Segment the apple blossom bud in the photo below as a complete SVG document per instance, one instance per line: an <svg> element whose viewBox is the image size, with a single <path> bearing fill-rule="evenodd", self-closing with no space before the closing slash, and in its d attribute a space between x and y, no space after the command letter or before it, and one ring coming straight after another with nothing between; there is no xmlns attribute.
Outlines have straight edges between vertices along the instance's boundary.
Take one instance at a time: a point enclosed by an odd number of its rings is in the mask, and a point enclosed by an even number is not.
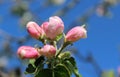
<svg viewBox="0 0 120 77"><path fill-rule="evenodd" d="M66 34L65 39L65 41L72 42L74 42L80 39L81 38L86 38L87 36L86 32L87 32L83 26L82 27L78 26L73 28Z"/></svg>
<svg viewBox="0 0 120 77"><path fill-rule="evenodd" d="M22 46L19 48L18 49L17 53L20 58L25 59L29 59L38 58L40 55L37 50L37 49L34 48L29 46Z"/></svg>
<svg viewBox="0 0 120 77"><path fill-rule="evenodd" d="M50 45L46 45L42 48L41 48L39 52L40 54L49 58L55 56L56 52L56 48L54 46Z"/></svg>
<svg viewBox="0 0 120 77"><path fill-rule="evenodd" d="M41 37L43 37L44 33L43 29L36 23L31 21L30 23L29 21L26 27L27 27L27 30L32 37L38 39Z"/></svg>
<svg viewBox="0 0 120 77"><path fill-rule="evenodd" d="M49 22L44 22L42 25L42 27L46 35L46 37L52 40L56 38L57 35L62 34L62 33L64 29L64 25L62 20L57 16L54 16L49 18Z"/></svg>

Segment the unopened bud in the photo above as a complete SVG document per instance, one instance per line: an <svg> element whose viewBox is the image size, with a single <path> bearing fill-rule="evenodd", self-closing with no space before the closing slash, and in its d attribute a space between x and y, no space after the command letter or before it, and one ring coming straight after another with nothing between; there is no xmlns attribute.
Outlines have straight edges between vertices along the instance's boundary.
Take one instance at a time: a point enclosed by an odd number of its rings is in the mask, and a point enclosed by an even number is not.
<svg viewBox="0 0 120 77"><path fill-rule="evenodd" d="M49 58L55 56L56 52L56 48L54 46L50 45L46 45L42 48L41 48L39 52L40 54Z"/></svg>
<svg viewBox="0 0 120 77"><path fill-rule="evenodd" d="M34 48L29 46L21 46L20 48L19 46L17 53L19 57L23 59L27 59L38 58L40 55L37 50L37 49Z"/></svg>
<svg viewBox="0 0 120 77"><path fill-rule="evenodd" d="M65 41L72 42L74 42L82 38L86 38L87 36L86 32L87 32L85 28L82 26L83 27L78 26L73 28L69 31L68 32L65 37Z"/></svg>
<svg viewBox="0 0 120 77"><path fill-rule="evenodd" d="M27 30L32 37L38 39L41 37L43 37L44 33L44 31L42 29L37 23L33 22L28 22L27 27L26 25L27 29Z"/></svg>

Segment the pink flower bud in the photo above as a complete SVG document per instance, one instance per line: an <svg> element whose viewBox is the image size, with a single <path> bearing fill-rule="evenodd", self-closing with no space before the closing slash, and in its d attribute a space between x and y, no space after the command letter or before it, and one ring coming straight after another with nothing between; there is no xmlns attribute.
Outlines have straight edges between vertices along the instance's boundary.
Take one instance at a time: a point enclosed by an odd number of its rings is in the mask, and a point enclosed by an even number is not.
<svg viewBox="0 0 120 77"><path fill-rule="evenodd" d="M87 32L83 26L82 27L78 26L73 28L66 34L65 39L65 40L70 42L74 42L80 39L81 38L86 38L87 36L86 32Z"/></svg>
<svg viewBox="0 0 120 77"><path fill-rule="evenodd" d="M31 21L30 23L29 21L26 27L27 27L27 30L32 37L38 39L41 37L43 37L44 33L43 29L36 23Z"/></svg>
<svg viewBox="0 0 120 77"><path fill-rule="evenodd" d="M56 38L57 35L62 34L62 33L64 29L64 25L62 20L57 16L54 16L49 18L49 22L44 22L42 25L42 27L46 35L46 37L52 40Z"/></svg>
<svg viewBox="0 0 120 77"><path fill-rule="evenodd" d="M50 45L46 45L42 48L41 48L39 52L40 54L49 58L55 56L56 52L56 48L54 46Z"/></svg>
<svg viewBox="0 0 120 77"><path fill-rule="evenodd" d="M23 59L27 59L38 58L40 55L37 50L37 49L34 48L29 46L22 46L18 49L17 53L19 57Z"/></svg>

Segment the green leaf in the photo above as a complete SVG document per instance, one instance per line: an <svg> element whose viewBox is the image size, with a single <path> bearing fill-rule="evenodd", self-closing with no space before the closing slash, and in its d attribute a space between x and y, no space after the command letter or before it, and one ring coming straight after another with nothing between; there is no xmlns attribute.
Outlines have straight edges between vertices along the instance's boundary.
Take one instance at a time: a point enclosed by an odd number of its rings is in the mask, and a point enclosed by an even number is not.
<svg viewBox="0 0 120 77"><path fill-rule="evenodd" d="M44 57L42 56L40 57L39 58L35 60L36 59L30 59L29 62L31 64L28 64L28 68L27 66L25 74L32 73L37 73L39 68L40 71L44 66L43 61L44 63Z"/></svg>
<svg viewBox="0 0 120 77"><path fill-rule="evenodd" d="M43 69L39 71L39 73L34 77L52 77L52 70L50 69Z"/></svg>
<svg viewBox="0 0 120 77"><path fill-rule="evenodd" d="M43 69L39 71L39 73L34 77L70 77L69 71L67 69L64 65L60 64L61 65L57 65L53 70L51 69Z"/></svg>
<svg viewBox="0 0 120 77"><path fill-rule="evenodd" d="M64 60L63 63L69 70L71 75L73 73L74 73L76 77L81 77L81 76L78 71L75 60L73 57L71 57L69 58Z"/></svg>
<svg viewBox="0 0 120 77"><path fill-rule="evenodd" d="M36 60L34 64L36 68L36 70L35 74L38 74L40 70L42 70L44 67L44 60L45 62L44 56L42 56L37 59Z"/></svg>
<svg viewBox="0 0 120 77"><path fill-rule="evenodd" d="M81 74L80 75L77 68L73 70L76 77L82 77Z"/></svg>
<svg viewBox="0 0 120 77"><path fill-rule="evenodd" d="M66 59L66 61L69 61L73 66L74 67L76 68L76 63L74 58L72 57L68 58L70 59Z"/></svg>
<svg viewBox="0 0 120 77"><path fill-rule="evenodd" d="M34 68L35 66L34 64L35 60L35 59L30 59L29 62L30 65L31 63Z"/></svg>
<svg viewBox="0 0 120 77"><path fill-rule="evenodd" d="M69 67L67 62L62 63L64 64L69 71L70 75L72 75L72 74L73 70L72 72L70 65Z"/></svg>
<svg viewBox="0 0 120 77"><path fill-rule="evenodd" d="M55 69L54 68L55 77L70 77L70 75L69 71L64 65L60 64L61 65L57 65Z"/></svg>
<svg viewBox="0 0 120 77"><path fill-rule="evenodd" d="M55 40L58 41L63 37L63 34L59 34L56 38Z"/></svg>
<svg viewBox="0 0 120 77"><path fill-rule="evenodd" d="M64 61L62 62L68 69L71 75L73 72L73 68L76 68L76 63L73 57L69 57L62 60ZM68 64L69 61L71 65ZM67 63L67 61L68 61L68 62ZM71 68L72 68L72 69L71 70Z"/></svg>
<svg viewBox="0 0 120 77"><path fill-rule="evenodd" d="M36 69L37 68L33 68L35 67L31 64L29 64L27 68L26 67L26 71L25 74L32 73L34 73Z"/></svg>
<svg viewBox="0 0 120 77"><path fill-rule="evenodd" d="M60 53L58 57L63 60L70 58L71 54L70 51L66 51L62 53Z"/></svg>
<svg viewBox="0 0 120 77"><path fill-rule="evenodd" d="M41 56L37 59L36 60L34 63L34 64L36 67L42 64L43 64L44 60L45 60L44 57L45 56Z"/></svg>

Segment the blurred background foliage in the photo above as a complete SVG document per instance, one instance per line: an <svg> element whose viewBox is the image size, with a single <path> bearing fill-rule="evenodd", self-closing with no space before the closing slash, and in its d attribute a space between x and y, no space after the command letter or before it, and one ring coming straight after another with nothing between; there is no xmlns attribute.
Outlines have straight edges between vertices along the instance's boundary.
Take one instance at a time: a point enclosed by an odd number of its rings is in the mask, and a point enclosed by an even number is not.
<svg viewBox="0 0 120 77"><path fill-rule="evenodd" d="M28 35L26 31L26 23L30 21L34 21L40 24L45 21L48 20L49 17L55 15L60 16L63 20L67 21L67 19L72 19L67 22L65 22L65 25L69 25L69 27L67 26L65 30L65 32L66 32L73 27L77 25L87 24L86 28L89 28L89 24L88 22L90 18L92 18L93 15L97 15L99 19L99 17L103 17L112 18L113 14L114 16L114 11L112 11L113 7L115 7L118 5L119 5L120 0L76 0L0 0L0 72L0 77L32 77L32 75L24 75L25 66L27 61L26 59L24 62L19 59L16 54L17 48L22 45L30 45L35 46L33 45L38 44L38 41L35 40ZM84 76L84 74L87 74L88 76L89 77L120 77L119 75L120 73L119 69L117 74L113 69L107 70L103 69L99 67L99 65L94 57L90 51L87 54L87 56L83 56L77 48L73 46L68 46L68 50L72 52L75 57L76 57L78 66L81 68L80 71L82 71L83 75L83 77L87 77L87 76ZM91 64L91 67L89 68L93 68L94 71L91 71L91 70L81 66L78 64L82 63L82 62ZM82 11L80 11L83 6L84 8L84 5L89 5ZM80 13L77 15L75 15L73 11ZM9 26L3 27L1 27L1 25L5 25L4 24ZM77 8L78 9L76 11L75 8ZM79 10L78 7L79 7L81 8ZM77 6L80 4L81 6ZM91 2L90 4L88 3ZM15 26L10 26L13 25Z"/></svg>

